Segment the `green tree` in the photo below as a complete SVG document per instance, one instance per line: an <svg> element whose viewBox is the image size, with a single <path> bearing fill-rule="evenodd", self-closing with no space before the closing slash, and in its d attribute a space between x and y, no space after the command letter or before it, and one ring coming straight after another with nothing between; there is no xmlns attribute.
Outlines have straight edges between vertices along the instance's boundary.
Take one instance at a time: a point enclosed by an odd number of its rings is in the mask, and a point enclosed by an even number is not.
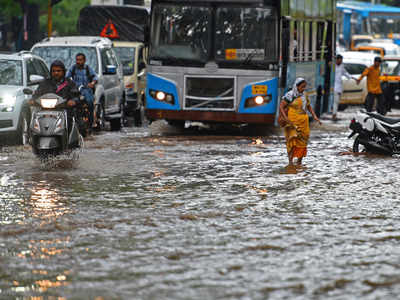
<svg viewBox="0 0 400 300"><path fill-rule="evenodd" d="M80 10L84 7L90 4L90 0L63 0L52 7L53 14L53 30L57 31L59 35L72 35L77 34L76 25ZM21 1L15 0L0 0L0 6L2 9L1 13L6 22L10 20L14 16L22 16ZM40 13L40 30L47 33L48 4L48 0L25 0L25 3L30 4L35 4L39 5Z"/></svg>
<svg viewBox="0 0 400 300"><path fill-rule="evenodd" d="M79 15L80 10L84 7L90 4L90 0L63 0L57 4L52 7L53 14L52 18L53 22L53 31L56 31L59 35L63 36L68 35L77 35L77 22ZM42 31L47 32L47 6L46 9L46 13L40 17L40 26Z"/></svg>

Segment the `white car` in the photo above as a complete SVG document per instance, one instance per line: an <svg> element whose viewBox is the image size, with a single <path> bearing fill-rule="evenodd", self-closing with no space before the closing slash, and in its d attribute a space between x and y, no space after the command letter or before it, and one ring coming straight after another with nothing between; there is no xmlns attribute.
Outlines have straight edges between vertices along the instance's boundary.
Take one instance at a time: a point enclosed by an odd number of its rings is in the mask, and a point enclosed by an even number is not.
<svg viewBox="0 0 400 300"><path fill-rule="evenodd" d="M383 48L385 52L385 56L392 56L390 57L396 56L400 56L400 46L394 43L384 42L372 42L368 44L368 46L375 47Z"/></svg>
<svg viewBox="0 0 400 300"><path fill-rule="evenodd" d="M373 42L368 45L370 46L383 48L384 50L384 57L400 57L400 46L392 42L393 43L385 42ZM388 61L388 66L390 71L394 69L395 68L397 64L394 62L392 62Z"/></svg>
<svg viewBox="0 0 400 300"><path fill-rule="evenodd" d="M366 80L365 76L362 80L358 86L356 81L352 79L349 80L345 77L343 77L343 92L339 106L340 109L344 109L349 104L353 105L357 105L364 104L366 96L368 92L367 89ZM374 63L375 54L371 53L356 51L348 51L340 53L343 57L343 63L345 68L352 76L355 79L359 78L364 69L370 66Z"/></svg>
<svg viewBox="0 0 400 300"><path fill-rule="evenodd" d="M7 143L11 141L20 144L28 144L28 128L30 120L30 108L27 102L31 98L23 93L24 88L36 89L40 81L49 78L50 74L47 66L43 59L25 51L13 54L0 54L0 125L1 145L4 141Z"/></svg>

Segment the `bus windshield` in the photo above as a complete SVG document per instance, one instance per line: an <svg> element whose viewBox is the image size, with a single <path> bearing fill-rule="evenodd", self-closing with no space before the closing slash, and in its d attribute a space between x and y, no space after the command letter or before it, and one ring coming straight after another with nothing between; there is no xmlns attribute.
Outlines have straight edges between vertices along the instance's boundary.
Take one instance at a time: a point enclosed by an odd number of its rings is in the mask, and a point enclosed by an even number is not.
<svg viewBox="0 0 400 300"><path fill-rule="evenodd" d="M224 7L217 9L216 14L215 43L215 58L219 61L223 60L236 61L277 61L277 44L276 21L275 12L271 9L231 7L231 8Z"/></svg>
<svg viewBox="0 0 400 300"><path fill-rule="evenodd" d="M153 17L152 26L150 59L163 60L168 60L170 64L176 63L181 64L186 62L202 63L206 63L210 53L211 11L211 7L186 6L170 5L156 5L152 11Z"/></svg>
<svg viewBox="0 0 400 300"><path fill-rule="evenodd" d="M279 59L277 53L278 49L277 23L276 10L272 8L244 7L225 4L216 6L189 6L169 4L156 4L152 10L150 62L174 65L203 65L209 61L215 61L219 64L230 65L255 65L259 66L271 61L275 62Z"/></svg>

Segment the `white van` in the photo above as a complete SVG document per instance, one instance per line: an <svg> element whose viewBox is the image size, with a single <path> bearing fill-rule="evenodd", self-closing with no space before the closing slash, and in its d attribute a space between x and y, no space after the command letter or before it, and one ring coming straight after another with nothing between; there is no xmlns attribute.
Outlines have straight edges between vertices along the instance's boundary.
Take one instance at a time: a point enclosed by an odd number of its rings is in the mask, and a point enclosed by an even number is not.
<svg viewBox="0 0 400 300"><path fill-rule="evenodd" d="M122 66L112 47L112 43L108 38L93 36L70 36L66 37L54 37L46 38L42 41L37 43L32 47L31 51L38 56L44 59L49 67L54 60L61 60L65 65L67 70L75 64L76 53L84 53L86 57L86 63L98 74L98 81L95 88L95 108L97 119L99 129L104 129L105 120L110 121L111 130L119 130L121 127L121 120L123 111L124 95L124 87Z"/></svg>
<svg viewBox="0 0 400 300"><path fill-rule="evenodd" d="M346 70L351 74L353 78L357 79L366 68L374 64L374 59L377 55L372 53L356 51L346 51L339 54L343 55L343 63ZM367 93L366 77L363 78L358 86L355 80L349 80L343 76L343 93L339 105L339 109L343 109L349 104L353 105L357 105L364 104Z"/></svg>

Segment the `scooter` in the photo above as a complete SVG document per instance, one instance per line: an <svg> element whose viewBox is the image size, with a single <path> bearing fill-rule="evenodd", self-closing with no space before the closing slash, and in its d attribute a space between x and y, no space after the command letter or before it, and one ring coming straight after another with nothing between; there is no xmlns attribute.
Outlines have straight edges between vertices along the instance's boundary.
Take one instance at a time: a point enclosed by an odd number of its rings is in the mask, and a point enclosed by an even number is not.
<svg viewBox="0 0 400 300"><path fill-rule="evenodd" d="M353 145L353 153L365 152L388 155L400 154L400 118L391 118L375 113L361 111L352 119L349 127L353 132L348 136L350 138L356 135Z"/></svg>
<svg viewBox="0 0 400 300"><path fill-rule="evenodd" d="M52 156L70 152L75 149L80 148L83 144L83 138L79 131L75 117L68 119L67 108L67 100L55 94L45 94L35 100L36 104L32 116L29 130L30 136L30 142L32 147L33 153L43 160L45 160Z"/></svg>

